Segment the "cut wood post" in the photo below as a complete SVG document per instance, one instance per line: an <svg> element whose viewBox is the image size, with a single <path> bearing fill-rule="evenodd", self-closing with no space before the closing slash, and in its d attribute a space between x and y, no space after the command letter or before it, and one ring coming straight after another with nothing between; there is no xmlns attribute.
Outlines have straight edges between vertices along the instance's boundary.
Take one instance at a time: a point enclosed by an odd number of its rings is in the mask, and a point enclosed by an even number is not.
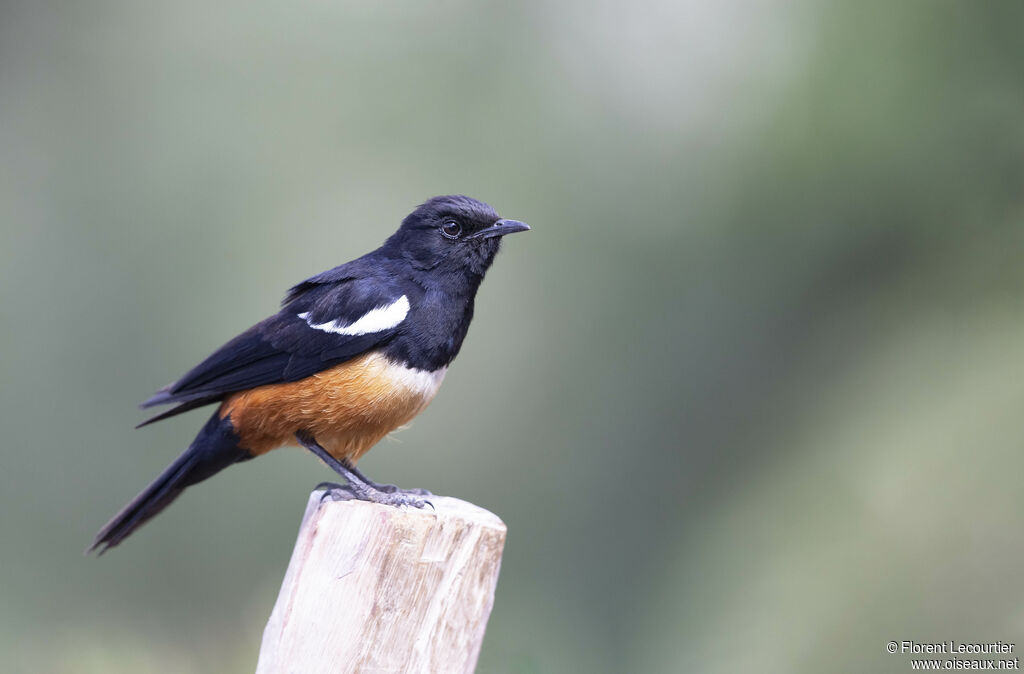
<svg viewBox="0 0 1024 674"><path fill-rule="evenodd" d="M314 491L310 496L293 553L275 605L265 629L256 674L379 673L468 673L474 670L493 603L506 531L504 523L495 515L472 504L451 497L429 496L436 510L386 506L357 500L321 501L322 491Z"/></svg>

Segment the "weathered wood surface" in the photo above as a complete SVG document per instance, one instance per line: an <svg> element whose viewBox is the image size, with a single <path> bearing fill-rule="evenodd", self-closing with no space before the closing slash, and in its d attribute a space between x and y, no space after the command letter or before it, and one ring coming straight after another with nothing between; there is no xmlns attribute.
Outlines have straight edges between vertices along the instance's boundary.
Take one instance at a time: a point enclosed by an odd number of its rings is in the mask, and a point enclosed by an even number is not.
<svg viewBox="0 0 1024 674"><path fill-rule="evenodd" d="M256 674L379 673L413 674L473 672L479 654L494 597L507 528L497 516L470 503L447 497L429 497L436 510L392 507L354 500L321 502L321 491L311 494L297 540L275 607L265 628Z"/></svg>

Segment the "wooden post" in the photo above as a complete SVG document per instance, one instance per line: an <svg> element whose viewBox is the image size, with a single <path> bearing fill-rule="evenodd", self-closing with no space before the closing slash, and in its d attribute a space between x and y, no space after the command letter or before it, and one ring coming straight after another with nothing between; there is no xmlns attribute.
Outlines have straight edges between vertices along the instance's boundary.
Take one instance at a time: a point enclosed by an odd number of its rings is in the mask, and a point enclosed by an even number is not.
<svg viewBox="0 0 1024 674"><path fill-rule="evenodd" d="M321 501L322 491L312 492L293 553L275 605L264 632L256 674L377 673L469 673L474 670L493 603L506 531L504 523L495 515L472 504L449 497L429 497L436 510L386 506L357 500Z"/></svg>

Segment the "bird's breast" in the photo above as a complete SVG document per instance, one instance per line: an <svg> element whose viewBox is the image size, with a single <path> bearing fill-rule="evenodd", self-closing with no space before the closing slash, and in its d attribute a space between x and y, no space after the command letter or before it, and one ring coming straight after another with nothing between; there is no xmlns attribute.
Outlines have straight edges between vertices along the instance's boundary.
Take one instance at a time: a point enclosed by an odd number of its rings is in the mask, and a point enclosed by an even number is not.
<svg viewBox="0 0 1024 674"><path fill-rule="evenodd" d="M391 431L408 422L427 406L437 392L446 373L446 368L429 371L411 368L390 359L378 352L371 352L298 381L264 386L233 394L221 405L221 417L229 417L240 439L240 446L257 456L283 444L294 444L294 433L301 430L308 432L333 456L354 461Z"/></svg>

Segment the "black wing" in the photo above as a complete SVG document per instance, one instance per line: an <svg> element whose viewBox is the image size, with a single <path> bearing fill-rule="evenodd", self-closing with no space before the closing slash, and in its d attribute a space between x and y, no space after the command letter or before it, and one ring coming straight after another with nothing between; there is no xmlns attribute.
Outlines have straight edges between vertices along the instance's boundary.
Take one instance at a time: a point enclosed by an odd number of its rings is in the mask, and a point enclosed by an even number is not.
<svg viewBox="0 0 1024 674"><path fill-rule="evenodd" d="M178 402L178 406L140 424L145 425L222 399L231 393L264 385L299 380L345 361L385 343L395 335L408 307L408 299L394 281L380 275L356 278L344 271L351 263L304 281L291 290L281 311L259 323L230 341L177 381L161 390L141 404L142 408Z"/></svg>

